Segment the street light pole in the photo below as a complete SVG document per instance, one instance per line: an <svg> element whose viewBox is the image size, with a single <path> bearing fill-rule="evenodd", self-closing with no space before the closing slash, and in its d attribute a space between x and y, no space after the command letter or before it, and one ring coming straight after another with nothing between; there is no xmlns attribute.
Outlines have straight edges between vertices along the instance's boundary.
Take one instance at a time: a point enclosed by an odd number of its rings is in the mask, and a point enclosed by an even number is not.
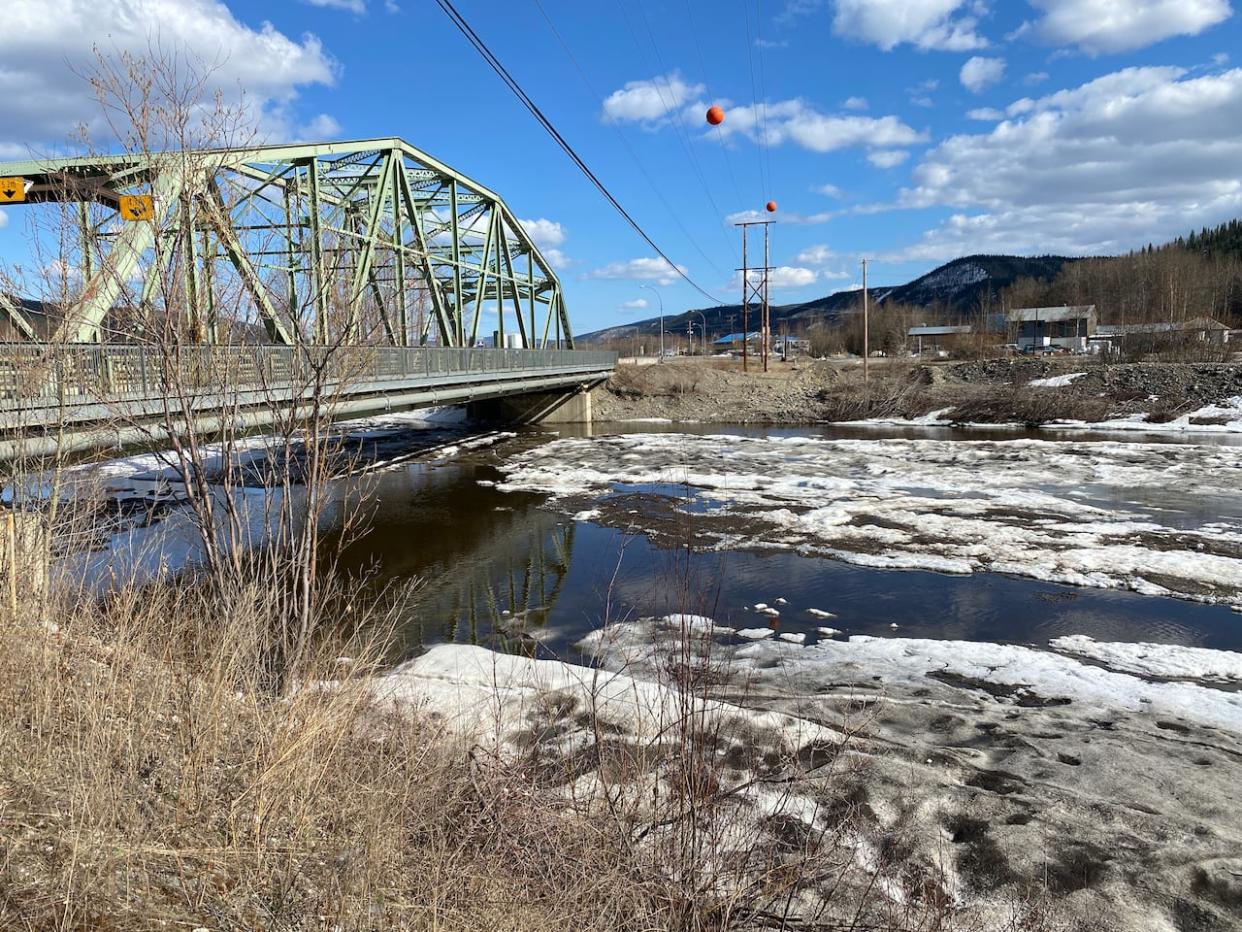
<svg viewBox="0 0 1242 932"><path fill-rule="evenodd" d="M707 327L705 315L700 311L691 312L698 315L702 322L701 338L702 348L702 352L706 355L707 348L707 344L706 340L707 336Z"/></svg>
<svg viewBox="0 0 1242 932"><path fill-rule="evenodd" d="M660 325L659 358L661 362L664 357L664 312L661 293L652 286L645 284L640 286L653 292L659 301Z"/></svg>

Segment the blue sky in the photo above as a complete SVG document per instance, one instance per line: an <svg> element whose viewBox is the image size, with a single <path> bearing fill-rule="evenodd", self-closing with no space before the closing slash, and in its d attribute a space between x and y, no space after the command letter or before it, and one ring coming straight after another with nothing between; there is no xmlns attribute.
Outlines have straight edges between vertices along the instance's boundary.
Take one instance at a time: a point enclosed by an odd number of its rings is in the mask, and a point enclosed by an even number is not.
<svg viewBox="0 0 1242 932"><path fill-rule="evenodd" d="M1108 254L1242 215L1242 63L1229 60L1242 28L1228 0L652 0L610 4L563 0L457 0L460 10L598 174L669 255L708 293L737 301L738 217L778 201L772 258L779 302L804 300L857 284L859 258L872 257L875 283L902 282L949 259L972 252ZM64 141L75 122L96 119L79 70L95 40L114 48L145 48L152 34L220 64L221 87L245 86L273 140L399 135L500 192L550 255L564 280L576 330L592 329L654 313L653 285L671 312L708 303L655 257L591 187L429 0L279 0L262 4L200 0L17 0L0 66L19 104L0 130L0 159ZM0 248L15 250L21 224L4 215ZM728 113L720 132L707 128L702 111L715 102Z"/></svg>

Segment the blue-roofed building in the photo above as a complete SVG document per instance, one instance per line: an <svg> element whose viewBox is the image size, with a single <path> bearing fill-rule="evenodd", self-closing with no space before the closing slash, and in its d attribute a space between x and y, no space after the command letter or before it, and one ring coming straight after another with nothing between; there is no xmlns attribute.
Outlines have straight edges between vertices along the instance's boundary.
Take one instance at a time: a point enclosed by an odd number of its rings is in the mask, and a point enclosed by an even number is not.
<svg viewBox="0 0 1242 932"><path fill-rule="evenodd" d="M725 348L739 346L744 342L758 341L761 337L761 331L753 331L748 333L744 332L739 332L726 335L714 341L713 345L718 347Z"/></svg>

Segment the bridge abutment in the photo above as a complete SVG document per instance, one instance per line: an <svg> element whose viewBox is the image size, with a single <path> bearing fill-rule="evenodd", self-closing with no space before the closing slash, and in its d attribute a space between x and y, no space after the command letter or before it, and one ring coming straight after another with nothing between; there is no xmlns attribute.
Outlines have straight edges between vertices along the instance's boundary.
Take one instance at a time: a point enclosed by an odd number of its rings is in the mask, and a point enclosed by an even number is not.
<svg viewBox="0 0 1242 932"><path fill-rule="evenodd" d="M468 407L468 414L473 419L498 422L530 424L539 423L550 424L591 423L593 410L592 398L595 387L577 388L567 391L552 391L502 397L471 403Z"/></svg>

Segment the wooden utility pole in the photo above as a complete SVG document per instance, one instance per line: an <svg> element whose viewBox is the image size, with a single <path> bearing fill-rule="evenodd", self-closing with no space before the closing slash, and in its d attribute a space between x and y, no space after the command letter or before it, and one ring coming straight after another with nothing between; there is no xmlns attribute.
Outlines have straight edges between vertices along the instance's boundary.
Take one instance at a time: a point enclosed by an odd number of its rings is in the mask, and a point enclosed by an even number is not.
<svg viewBox="0 0 1242 932"><path fill-rule="evenodd" d="M761 309L760 340L760 352L763 362L764 371L768 371L768 356L770 337L770 307L769 294L770 244L769 227L775 221L744 221L734 225L742 228L742 300L743 322L743 363L744 371L748 371L749 308L752 298L757 300ZM756 225L764 226L764 264L762 269L750 269L748 259L748 236L749 228ZM762 278L757 285L750 281L750 271L762 271Z"/></svg>
<svg viewBox="0 0 1242 932"><path fill-rule="evenodd" d="M863 352L863 365L864 383L868 382L869 374L869 308L868 285L868 260L864 258L862 262L863 290L864 341Z"/></svg>
<svg viewBox="0 0 1242 932"><path fill-rule="evenodd" d="M762 329L763 369L766 374L769 367L770 343L770 313L769 290L770 248L770 224L764 224L764 260Z"/></svg>
<svg viewBox="0 0 1242 932"><path fill-rule="evenodd" d="M743 328L742 355L744 372L748 372L748 337L749 315L749 284L748 280L749 272L747 253L747 229L743 224L742 229L742 260L743 264L742 273L742 313Z"/></svg>

